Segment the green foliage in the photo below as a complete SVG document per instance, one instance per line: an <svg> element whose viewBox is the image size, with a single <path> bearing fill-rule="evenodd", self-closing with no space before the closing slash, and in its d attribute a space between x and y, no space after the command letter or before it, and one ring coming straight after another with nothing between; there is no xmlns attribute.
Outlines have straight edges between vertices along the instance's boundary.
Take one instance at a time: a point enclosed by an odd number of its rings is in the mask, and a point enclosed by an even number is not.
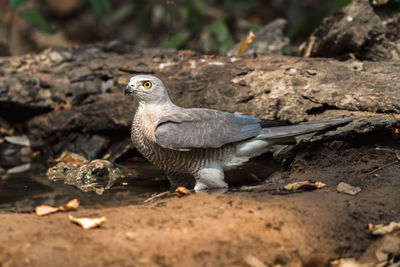
<svg viewBox="0 0 400 267"><path fill-rule="evenodd" d="M134 17L136 24L139 25L139 26L136 32L136 38L141 38L145 33L149 31L149 30L152 25L152 6L148 5L144 5L139 11L137 11L135 16Z"/></svg>
<svg viewBox="0 0 400 267"><path fill-rule="evenodd" d="M19 15L30 23L34 25L43 31L50 34L52 32L50 26L47 21L46 21L42 15L34 10L21 10L19 13Z"/></svg>
<svg viewBox="0 0 400 267"><path fill-rule="evenodd" d="M134 8L132 4L130 3L127 4L122 6L112 12L111 16L110 16L112 21L120 23L121 22L123 22L129 20L134 13Z"/></svg>
<svg viewBox="0 0 400 267"><path fill-rule="evenodd" d="M296 39L300 37L304 37L309 36L311 32L315 29L316 29L323 19L325 17L326 13L318 11L314 12L310 12L308 16L298 18L289 30L288 34L291 40Z"/></svg>
<svg viewBox="0 0 400 267"><path fill-rule="evenodd" d="M204 27L204 21L206 20L204 12L205 12L205 1L183 0L177 8L177 13L178 14L174 13L174 9L167 10L173 12L170 14L173 18L173 21L178 21L184 23L191 31L195 31L200 30L203 25Z"/></svg>
<svg viewBox="0 0 400 267"><path fill-rule="evenodd" d="M191 3L193 4L193 8L199 12L199 13L203 13L204 11L204 2L202 1L184 1L187 3Z"/></svg>
<svg viewBox="0 0 400 267"><path fill-rule="evenodd" d="M28 0L10 0L9 2L11 9L15 10L16 9L27 1Z"/></svg>
<svg viewBox="0 0 400 267"><path fill-rule="evenodd" d="M39 13L37 11L33 10L23 9L25 10L19 10L18 15L33 25L37 27L41 30L45 32L50 34L52 32L49 24L45 18ZM9 0L9 3L11 10L15 10L27 2L27 0ZM0 26L6 24L0 22Z"/></svg>
<svg viewBox="0 0 400 267"><path fill-rule="evenodd" d="M262 14L256 8L260 6L268 9L268 5L259 0L237 0L233 1L223 0L167 0L147 1L143 0L131 1L91 0L80 0L80 7L79 12L91 12L92 18L97 21L104 19L115 27L119 27L119 24L124 23L120 28L125 27L125 23L130 25L132 42L145 44L159 41L159 47L166 48L182 48L186 47L208 53L224 54L231 48L235 41L240 42L239 37L248 31L256 32L263 27L253 21L265 21ZM290 21L289 35L292 40L308 36L320 23L323 17L350 3L352 0L330 0L331 7L323 10L319 7L294 15L287 11L282 10L294 21ZM33 25L45 32L51 33L51 27L44 17L37 11L24 9L23 6L28 0L8 0L11 11L20 16ZM125 30L123 35L118 35L125 39L129 38L129 32ZM284 53L291 54L291 47L287 46ZM399 4L392 9L398 10ZM0 22L0 27L5 24Z"/></svg>
<svg viewBox="0 0 400 267"><path fill-rule="evenodd" d="M111 10L111 6L109 1L107 0L89 0L89 3L93 14L96 19L100 17L103 13L109 13Z"/></svg>
<svg viewBox="0 0 400 267"><path fill-rule="evenodd" d="M263 26L258 24L252 23L247 23L246 26L249 30L254 31L254 32L259 30L262 29Z"/></svg>
<svg viewBox="0 0 400 267"><path fill-rule="evenodd" d="M333 10L334 8L334 12L335 11L346 6L351 3L351 0L335 0Z"/></svg>
<svg viewBox="0 0 400 267"><path fill-rule="evenodd" d="M288 56L292 55L292 46L289 44L285 46L282 51L283 55L287 55Z"/></svg>
<svg viewBox="0 0 400 267"><path fill-rule="evenodd" d="M228 28L226 24L223 20L217 20L211 25L207 27L206 26L205 32L206 34L211 36L209 39L204 42L203 46L206 51L207 52L211 52L212 50L216 50L219 54L223 54L225 53L232 47L233 43L233 39Z"/></svg>
<svg viewBox="0 0 400 267"><path fill-rule="evenodd" d="M228 6L231 12L240 11L246 11L257 6L258 5L257 1L253 0L243 0L239 1L235 0L237 1L231 1Z"/></svg>
<svg viewBox="0 0 400 267"><path fill-rule="evenodd" d="M180 33L173 35L170 39L164 40L159 46L162 48L178 48L186 41L189 36L189 34L185 33Z"/></svg>

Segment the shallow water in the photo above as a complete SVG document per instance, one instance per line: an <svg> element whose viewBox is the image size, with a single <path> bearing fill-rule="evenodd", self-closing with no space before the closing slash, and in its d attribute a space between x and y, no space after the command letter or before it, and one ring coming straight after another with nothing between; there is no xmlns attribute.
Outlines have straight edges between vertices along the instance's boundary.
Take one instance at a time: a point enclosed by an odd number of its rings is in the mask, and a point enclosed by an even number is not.
<svg viewBox="0 0 400 267"><path fill-rule="evenodd" d="M22 173L3 175L0 181L0 210L20 212L30 212L38 205L45 204L57 206L65 203L74 198L78 198L83 206L117 206L133 204L141 204L145 200L155 194L169 190L169 183L162 171L159 170L148 162L139 161L137 162L128 162L118 165L126 175L126 177L118 179L110 189L104 191L102 195L98 195L94 192L84 192L73 186L65 184L61 181L54 182L48 179L43 170L38 174L33 171L29 171ZM238 170L228 171L225 178L232 188L246 184L253 184L262 182L273 172L279 169L279 165L273 161L265 159L257 159L248 163Z"/></svg>

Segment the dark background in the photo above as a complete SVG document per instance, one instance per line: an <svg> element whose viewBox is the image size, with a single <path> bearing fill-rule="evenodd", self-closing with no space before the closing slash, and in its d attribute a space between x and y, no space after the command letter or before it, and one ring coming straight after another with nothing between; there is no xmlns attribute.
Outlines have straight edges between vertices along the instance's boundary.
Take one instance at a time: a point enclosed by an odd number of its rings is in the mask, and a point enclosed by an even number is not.
<svg viewBox="0 0 400 267"><path fill-rule="evenodd" d="M351 0L239 0L235 1L219 0L168 0L138 1L116 0L70 0L66 1L52 0L0 0L0 55L16 55L32 52L37 52L50 47L65 46L117 39L143 47L153 47L189 49L202 53L213 54L224 54L250 31L257 31L265 25L277 18L285 18L288 23L284 33L290 38L290 43L284 50L284 54L295 54L298 46L317 27L324 17L331 14L336 10L348 4Z"/></svg>

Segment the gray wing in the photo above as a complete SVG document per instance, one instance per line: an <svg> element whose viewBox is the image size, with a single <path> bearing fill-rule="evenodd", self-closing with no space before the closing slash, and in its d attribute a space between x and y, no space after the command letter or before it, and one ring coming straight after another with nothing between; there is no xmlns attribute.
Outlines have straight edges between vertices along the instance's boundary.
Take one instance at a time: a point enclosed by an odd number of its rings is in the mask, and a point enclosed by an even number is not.
<svg viewBox="0 0 400 267"><path fill-rule="evenodd" d="M238 115L220 111L207 109L183 109L177 112L165 116L159 120L155 132L156 141L161 147L177 150L182 150L196 148L217 148L229 143L245 140L257 136L261 130L260 119L243 115Z"/></svg>

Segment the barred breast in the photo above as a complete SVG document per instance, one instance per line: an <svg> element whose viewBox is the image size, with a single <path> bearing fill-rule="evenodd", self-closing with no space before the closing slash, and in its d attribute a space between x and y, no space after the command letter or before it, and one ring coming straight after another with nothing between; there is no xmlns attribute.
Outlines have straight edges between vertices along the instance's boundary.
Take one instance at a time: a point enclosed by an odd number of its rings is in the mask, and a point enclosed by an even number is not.
<svg viewBox="0 0 400 267"><path fill-rule="evenodd" d="M226 145L220 148L214 149L194 149L187 151L178 151L165 148L162 147L157 144L154 135L154 128L156 125L156 114L146 113L137 111L132 122L131 135L132 142L138 151L147 159L161 169L168 172L188 173L193 174L211 162L222 161L232 153L234 147L230 145ZM151 114L151 118L150 116L146 114Z"/></svg>

